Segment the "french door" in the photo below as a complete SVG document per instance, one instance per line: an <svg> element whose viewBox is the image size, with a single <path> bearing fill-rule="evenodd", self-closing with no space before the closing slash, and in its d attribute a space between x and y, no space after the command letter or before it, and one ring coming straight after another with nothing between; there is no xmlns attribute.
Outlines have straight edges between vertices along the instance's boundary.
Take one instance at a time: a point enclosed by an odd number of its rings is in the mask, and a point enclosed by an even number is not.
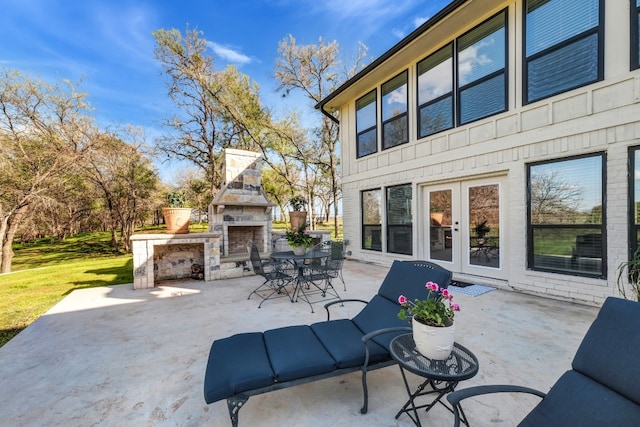
<svg viewBox="0 0 640 427"><path fill-rule="evenodd" d="M492 177L483 179L454 182L424 187L422 194L423 224L421 236L424 242L422 246L425 258L437 263L453 271L496 278L504 278L506 274L504 266L506 227L502 212L505 205L504 197L506 182L505 177Z"/></svg>

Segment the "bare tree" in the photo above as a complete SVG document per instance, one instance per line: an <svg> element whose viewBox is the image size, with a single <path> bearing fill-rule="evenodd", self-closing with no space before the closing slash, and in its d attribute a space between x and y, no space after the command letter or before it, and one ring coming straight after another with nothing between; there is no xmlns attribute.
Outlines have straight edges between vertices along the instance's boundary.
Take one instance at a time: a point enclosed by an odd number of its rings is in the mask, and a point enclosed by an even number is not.
<svg viewBox="0 0 640 427"><path fill-rule="evenodd" d="M300 90L315 105L327 96L343 82L354 75L361 67L367 51L366 46L359 44L357 53L348 66L343 68L340 59L339 47L337 42L325 43L321 38L318 44L302 45L297 45L296 39L290 35L280 43L278 51L281 57L276 61L275 77L280 82L279 89L283 91L285 96L293 90ZM320 171L328 176L333 197L332 203L334 210L334 233L338 234L338 202L341 196L341 186L338 172L339 164L338 152L339 148L338 134L339 130L337 122L323 115L319 128L312 132L312 139L311 148L308 152L314 154L304 162L316 165Z"/></svg>
<svg viewBox="0 0 640 427"><path fill-rule="evenodd" d="M255 149L265 145L263 127L268 126L270 119L268 111L261 106L258 86L250 81L248 77L230 66L222 70L216 70L213 64L213 57L207 54L208 44L202 33L187 27L184 35L176 29L168 30L161 29L153 32L157 45L155 51L157 59L161 62L168 77L168 93L178 110L176 114L164 124L176 132L163 138L158 143L159 149L171 157L189 161L198 167L205 173L207 181L211 183L211 191L214 195L222 183L220 157L223 149L229 147L244 149Z"/></svg>
<svg viewBox="0 0 640 427"><path fill-rule="evenodd" d="M86 175L96 186L102 194L105 207L109 215L113 249L118 250L121 246L126 252L130 251L130 238L133 233L136 224L146 215L150 214L151 209L146 205L158 183L159 179L149 158L145 156L143 150L145 143L141 130L130 127L120 135L113 133L103 133L101 137L103 141L102 148L89 157ZM116 233L120 229L120 236Z"/></svg>
<svg viewBox="0 0 640 427"><path fill-rule="evenodd" d="M87 113L88 107L85 101L85 94L76 92L74 86L68 81L52 86L23 75L16 71L2 70L0 74L0 166L0 241L2 248L0 259L0 273L10 272L13 255L12 244L20 224L34 205L45 196L59 177L86 155L96 146L95 129Z"/></svg>
<svg viewBox="0 0 640 427"><path fill-rule="evenodd" d="M556 171L545 173L540 173L532 175L531 180L531 210L532 222L538 224L561 223L569 223L575 221L579 205L582 199L583 190L582 189L562 180L560 173Z"/></svg>

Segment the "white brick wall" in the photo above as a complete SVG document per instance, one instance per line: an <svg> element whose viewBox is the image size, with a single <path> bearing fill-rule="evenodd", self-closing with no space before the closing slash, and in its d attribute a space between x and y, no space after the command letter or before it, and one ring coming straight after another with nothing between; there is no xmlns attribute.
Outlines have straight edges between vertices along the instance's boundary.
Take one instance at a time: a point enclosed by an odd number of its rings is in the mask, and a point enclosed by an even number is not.
<svg viewBox="0 0 640 427"><path fill-rule="evenodd" d="M503 285L517 290L598 305L609 295L616 295L615 272L617 265L625 259L627 243L627 158L629 146L640 145L640 106L636 94L640 93L639 80L634 74L619 79L603 82L569 92L515 112L510 111L470 125L360 159L347 158L342 161L349 164L343 169L358 172L343 175L345 238L351 240L350 249L354 258L389 265L393 259L413 258L395 254L361 250L360 191L407 183L414 183L414 201L421 185L447 180L474 179L501 171L507 176L508 190L504 204L509 228L503 257L508 274ZM526 270L526 163L554 159L595 152L607 153L607 202L608 280L602 280ZM414 243L418 244L417 231L424 223L424 212L414 203ZM342 124L343 132L351 126L348 121Z"/></svg>

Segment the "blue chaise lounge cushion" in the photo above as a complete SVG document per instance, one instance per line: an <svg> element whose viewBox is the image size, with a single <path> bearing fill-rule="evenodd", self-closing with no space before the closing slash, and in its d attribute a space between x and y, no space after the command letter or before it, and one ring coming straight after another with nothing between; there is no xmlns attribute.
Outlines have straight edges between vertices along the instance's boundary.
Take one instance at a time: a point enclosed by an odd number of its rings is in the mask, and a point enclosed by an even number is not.
<svg viewBox="0 0 640 427"><path fill-rule="evenodd" d="M299 325L269 330L264 333L265 344L275 376L275 381L289 381L301 378L311 377L333 371L336 367L335 361L327 351L308 325Z"/></svg>
<svg viewBox="0 0 640 427"><path fill-rule="evenodd" d="M226 338L214 341L210 351L207 370L204 383L205 401L211 403L245 391L270 386L274 381L274 374L267 353L262 333L255 332L239 334Z"/></svg>
<svg viewBox="0 0 640 427"><path fill-rule="evenodd" d="M338 368L347 368L357 366L362 366L365 360L365 346L361 339L364 334L350 319L341 319L322 322L311 325L311 328L325 348L336 362ZM369 343L370 359L370 363L374 363L386 360L390 357L387 351L374 342Z"/></svg>

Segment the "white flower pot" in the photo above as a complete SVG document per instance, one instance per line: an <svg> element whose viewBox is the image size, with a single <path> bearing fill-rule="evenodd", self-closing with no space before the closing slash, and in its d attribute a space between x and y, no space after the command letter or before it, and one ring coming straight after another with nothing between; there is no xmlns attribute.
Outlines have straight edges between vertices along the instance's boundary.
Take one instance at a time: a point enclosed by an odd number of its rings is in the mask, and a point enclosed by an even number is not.
<svg viewBox="0 0 640 427"><path fill-rule="evenodd" d="M300 256L300 255L304 255L306 251L306 248L303 246L294 246L293 249L294 254Z"/></svg>
<svg viewBox="0 0 640 427"><path fill-rule="evenodd" d="M437 360L444 360L448 358L453 348L455 337L455 324L447 327L437 327L426 325L412 318L413 337L418 351L427 358Z"/></svg>

